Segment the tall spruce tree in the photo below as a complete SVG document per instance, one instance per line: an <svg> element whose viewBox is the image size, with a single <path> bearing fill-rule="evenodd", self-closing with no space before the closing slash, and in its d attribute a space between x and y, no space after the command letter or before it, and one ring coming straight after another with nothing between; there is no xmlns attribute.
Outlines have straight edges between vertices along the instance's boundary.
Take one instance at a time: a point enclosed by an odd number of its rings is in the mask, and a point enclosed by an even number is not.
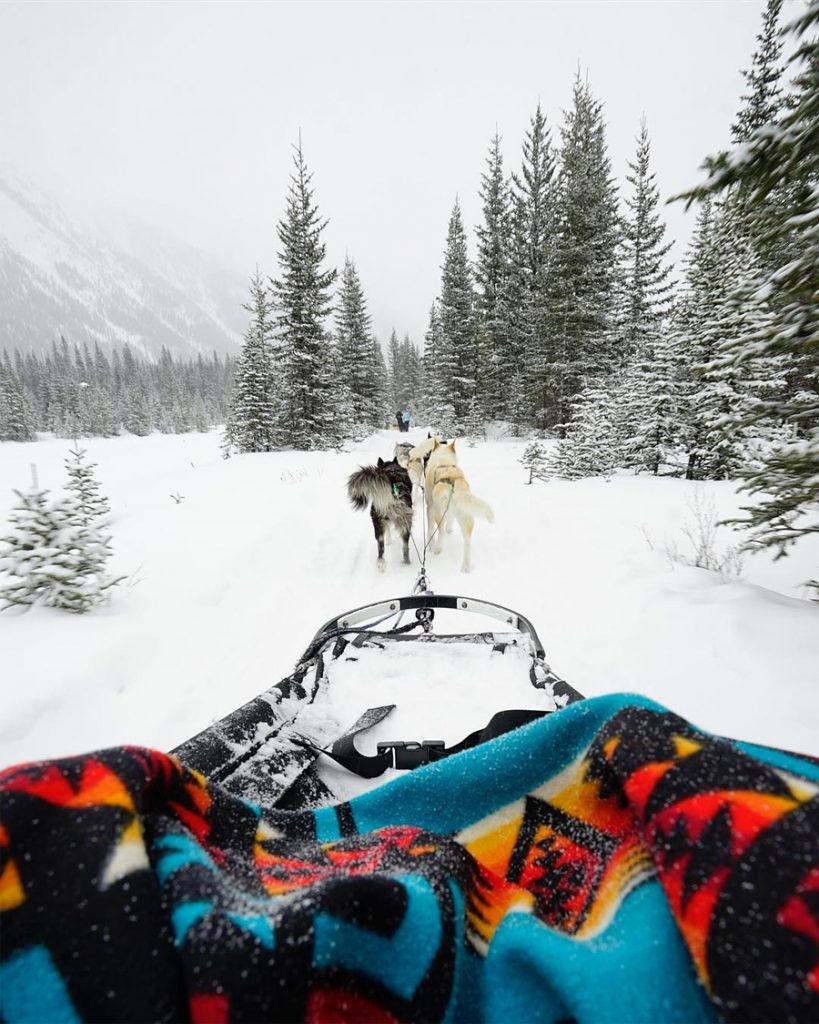
<svg viewBox="0 0 819 1024"><path fill-rule="evenodd" d="M449 222L442 272L440 303L441 350L438 374L454 410L456 426L463 424L475 402L481 402L483 362L480 333L477 329L474 308L475 300L472 275L467 253L467 244L459 203L457 198Z"/></svg>
<svg viewBox="0 0 819 1024"><path fill-rule="evenodd" d="M353 260L347 257L342 271L336 309L336 340L343 378L347 383L350 393L350 412L354 425L371 430L381 418L375 411L373 400L373 378L371 322L359 276Z"/></svg>
<svg viewBox="0 0 819 1024"><path fill-rule="evenodd" d="M431 308L422 361L422 390L423 402L421 413L435 432L443 436L452 436L456 429L454 408L451 398L452 392L453 358L451 349L443 333L439 306L436 300Z"/></svg>
<svg viewBox="0 0 819 1024"><path fill-rule="evenodd" d="M742 97L742 105L731 128L732 140L735 144L742 144L763 125L774 121L782 108L783 94L781 83L783 70L782 57L783 43L779 23L783 0L767 0L762 29L757 37L758 46L753 56L750 70L742 71L748 90Z"/></svg>
<svg viewBox="0 0 819 1024"><path fill-rule="evenodd" d="M411 341L407 333L397 346L395 354L394 387L397 409L408 410L412 412L417 412L421 398L422 378L421 358L417 350Z"/></svg>
<svg viewBox="0 0 819 1024"><path fill-rule="evenodd" d="M621 225L617 207L617 192L607 151L602 108L578 73L574 85L572 106L561 129L561 166L556 195L556 227L550 262L549 332L551 348L544 387L552 407L551 422L566 422L571 418L572 400L587 379L607 373L617 361L615 309L619 279L619 253Z"/></svg>
<svg viewBox="0 0 819 1024"><path fill-rule="evenodd" d="M284 442L298 448L319 448L337 440L337 432L334 384L328 353L330 349L325 323L331 308L331 288L336 277L336 270L322 268L327 252L321 235L327 223L320 218L300 141L294 148L294 166L284 216L277 228L281 248L278 253L279 276L271 282L275 299L282 401L281 435Z"/></svg>
<svg viewBox="0 0 819 1024"><path fill-rule="evenodd" d="M276 379L284 371L280 364L274 366L273 333L274 329L272 305L264 282L257 268L250 281L250 302L243 306L251 315L242 350L237 360L225 435L226 452L232 447L240 453L267 452L273 450L284 431L281 421L283 401Z"/></svg>
<svg viewBox="0 0 819 1024"><path fill-rule="evenodd" d="M745 421L775 416L793 431L793 442L776 447L763 458L759 466L745 471L743 487L751 494L761 495L759 502L745 509L750 546L772 547L781 555L800 537L817 532L816 513L819 503L819 302L819 124L819 0L812 0L789 28L795 51L789 60L797 71L793 95L774 121L757 127L739 149L718 154L705 163L710 175L705 183L687 194L688 201L737 190L746 209L752 212L757 236L766 240L774 252L780 248L797 254L791 260L746 282L738 291L738 300L753 303L771 302L771 316L766 323L727 340L721 355L737 366L752 358L781 358L800 368L800 387L761 400ZM775 191L786 197L786 205L770 201Z"/></svg>
<svg viewBox="0 0 819 1024"><path fill-rule="evenodd" d="M389 385L390 404L396 412L401 410L399 392L399 382L401 374L401 360L399 339L395 329L393 327L387 347L387 366Z"/></svg>
<svg viewBox="0 0 819 1024"><path fill-rule="evenodd" d="M511 313L512 291L512 219L510 190L504 175L499 136L497 130L490 144L486 170L481 179L480 199L482 204L483 222L477 229L477 258L475 276L478 292L476 305L480 326L483 332L486 355L484 370L485 411L489 416L501 418L507 416L512 399L511 388L515 370L520 366L520 355L513 330Z"/></svg>
<svg viewBox="0 0 819 1024"><path fill-rule="evenodd" d="M782 59L783 39L779 24L783 0L768 0L763 17L762 29L757 37L758 46L752 58L750 70L742 71L748 90L742 97L741 104L731 129L733 144L742 145L763 125L775 123L787 102L782 83L784 67ZM791 240L780 235L775 243L767 235L758 233L755 212L746 204L747 191L733 186L722 198L722 205L730 215L732 230L740 237L740 244L751 244L765 274L798 255L787 243ZM786 217L789 202L787 181L782 181L766 196L766 205L779 208L777 219Z"/></svg>
<svg viewBox="0 0 819 1024"><path fill-rule="evenodd" d="M629 213L624 222L623 251L624 256L622 309L619 327L623 357L629 364L611 380L616 390L618 441L624 465L638 469L648 469L656 475L671 455L676 438L675 424L677 391L676 372L672 346L666 329L672 288L669 278L671 268L666 259L672 243L664 243L665 226L658 211L659 190L650 167L650 143L644 118L638 138L635 160L629 163L630 173L627 177L633 193L625 199Z"/></svg>
<svg viewBox="0 0 819 1024"><path fill-rule="evenodd" d="M650 167L650 143L646 122L642 119L635 160L628 163L631 174L626 176L633 193L625 199L629 212L624 222L623 249L625 268L625 304L622 338L623 356L639 353L650 360L653 346L660 333L670 305L672 285L669 279L671 267L665 259L673 243L663 243L666 227L658 212L659 190L655 176Z"/></svg>
<svg viewBox="0 0 819 1024"><path fill-rule="evenodd" d="M371 339L371 352L370 359L372 386L371 392L370 419L375 429L383 428L391 419L391 408L388 375L381 344L374 335Z"/></svg>
<svg viewBox="0 0 819 1024"><path fill-rule="evenodd" d="M521 372L517 383L524 388L523 401L529 415L541 427L552 417L553 409L548 383L548 366L553 357L549 319L549 284L550 262L555 224L555 160L545 116L539 102L524 138L521 173L513 176L515 191L513 258L513 274L518 278L511 287L519 293L516 297L521 304L518 323L520 347L516 354Z"/></svg>

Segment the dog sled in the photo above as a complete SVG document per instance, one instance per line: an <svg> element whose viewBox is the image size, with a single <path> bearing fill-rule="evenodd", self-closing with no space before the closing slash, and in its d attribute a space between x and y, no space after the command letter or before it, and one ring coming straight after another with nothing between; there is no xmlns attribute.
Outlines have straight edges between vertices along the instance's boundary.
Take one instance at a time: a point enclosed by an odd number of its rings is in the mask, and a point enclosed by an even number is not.
<svg viewBox="0 0 819 1024"><path fill-rule="evenodd" d="M210 781L261 806L285 809L314 809L351 798L406 771L447 758L583 699L579 693L551 669L535 626L521 613L498 604L460 595L437 595L427 588L423 575L413 594L369 604L331 618L316 632L291 674L171 752ZM481 618L483 628L441 633L435 631L436 616ZM407 721L407 708L415 711L409 718L420 734L396 736L394 720ZM445 692L454 687L455 712ZM453 739L438 735L448 731Z"/></svg>
<svg viewBox="0 0 819 1024"><path fill-rule="evenodd" d="M651 1021L781 1020L797 1023L817 1020L816 943L810 900L815 895L819 828L819 767L811 759L712 736L648 699L625 693L585 699L552 671L533 623L508 607L459 595L435 595L420 581L416 593L354 609L323 623L288 677L168 754L133 746L15 767L0 775L0 822L4 856L0 1018L10 1021L141 1020L341 1022L575 1020L579 1024ZM491 689L502 706L488 718L480 694ZM457 703L447 704L443 692L461 683ZM437 629L451 620L465 624L451 633Z"/></svg>

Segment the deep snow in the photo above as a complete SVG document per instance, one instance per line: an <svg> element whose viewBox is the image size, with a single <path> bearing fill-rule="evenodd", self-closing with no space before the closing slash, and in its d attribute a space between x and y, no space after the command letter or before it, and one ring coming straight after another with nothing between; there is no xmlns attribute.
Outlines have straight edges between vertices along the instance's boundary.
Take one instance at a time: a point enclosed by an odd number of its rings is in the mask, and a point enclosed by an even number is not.
<svg viewBox="0 0 819 1024"><path fill-rule="evenodd" d="M328 618L352 607L411 591L418 565L401 566L399 543L387 549L388 572L377 573L370 516L350 510L343 485L352 468L390 454L398 433L386 431L344 454L288 452L220 458L218 433L84 440L112 509L113 570L128 576L108 606L82 616L42 608L0 614L0 674L4 682L0 742L3 764L125 743L171 748L289 673L316 629ZM792 556L774 563L767 553L746 559L743 582L726 582L713 572L669 563L664 546L686 547L682 531L694 494L713 499L719 516L731 515L745 500L730 483L691 484L681 480L632 477L527 485L519 460L523 442L498 440L459 448L459 458L475 493L493 505L497 523L475 525L473 573L459 574L461 543L457 528L427 565L433 589L504 603L530 617L538 630L553 668L586 696L627 689L649 695L707 730L815 754L819 732L819 606L799 598L819 559L819 537L801 543ZM28 486L34 462L42 485L55 489L65 484L63 461L72 442L50 440L29 444L0 444L0 520L5 521L14 499L10 488ZM440 704L451 727L442 739L460 740L466 669ZM389 722L391 736L419 739L417 715L403 724L399 708ZM435 624L454 629L493 624L452 614ZM721 545L738 543L739 537L723 527ZM500 686L498 707L510 707Z"/></svg>

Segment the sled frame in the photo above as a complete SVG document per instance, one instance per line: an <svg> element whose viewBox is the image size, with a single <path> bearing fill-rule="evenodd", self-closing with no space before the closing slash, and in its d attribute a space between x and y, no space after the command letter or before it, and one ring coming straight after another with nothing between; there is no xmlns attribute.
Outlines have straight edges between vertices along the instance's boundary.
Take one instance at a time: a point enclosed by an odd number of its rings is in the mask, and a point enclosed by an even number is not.
<svg viewBox="0 0 819 1024"><path fill-rule="evenodd" d="M427 630L437 608L483 615L503 623L530 637L537 659L545 659L545 649L531 621L516 611L501 605L469 597L454 595L440 595L427 592L414 595L394 598L362 606L344 613L327 621L317 632L306 651L315 651L325 640L349 630L358 631L371 620L379 621L405 611L415 611L419 622Z"/></svg>

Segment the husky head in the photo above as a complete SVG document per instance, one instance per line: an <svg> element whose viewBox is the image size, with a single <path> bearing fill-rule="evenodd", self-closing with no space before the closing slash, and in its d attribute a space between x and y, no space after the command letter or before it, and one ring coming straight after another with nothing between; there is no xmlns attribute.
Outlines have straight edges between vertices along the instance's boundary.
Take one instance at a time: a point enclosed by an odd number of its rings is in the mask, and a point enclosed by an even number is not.
<svg viewBox="0 0 819 1024"><path fill-rule="evenodd" d="M407 467L413 447L412 443L407 442L395 443L394 456L394 460L398 462L403 468Z"/></svg>

